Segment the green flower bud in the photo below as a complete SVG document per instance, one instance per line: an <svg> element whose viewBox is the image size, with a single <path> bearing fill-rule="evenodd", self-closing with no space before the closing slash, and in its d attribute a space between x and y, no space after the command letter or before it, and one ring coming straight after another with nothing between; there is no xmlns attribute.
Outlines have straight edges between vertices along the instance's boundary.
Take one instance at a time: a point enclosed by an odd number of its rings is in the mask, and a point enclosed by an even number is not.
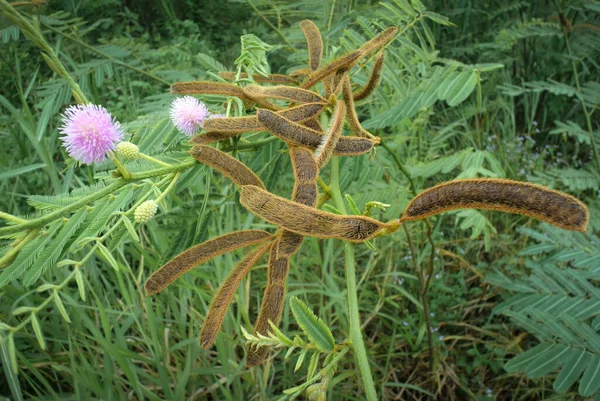
<svg viewBox="0 0 600 401"><path fill-rule="evenodd" d="M126 142L121 142L116 145L117 150L121 156L125 159L130 159L134 160L139 158L139 147L131 142L128 142L124 141Z"/></svg>
<svg viewBox="0 0 600 401"><path fill-rule="evenodd" d="M158 207L157 203L153 200L147 200L135 209L134 214L134 221L140 223L145 223L149 221L153 218L157 211Z"/></svg>

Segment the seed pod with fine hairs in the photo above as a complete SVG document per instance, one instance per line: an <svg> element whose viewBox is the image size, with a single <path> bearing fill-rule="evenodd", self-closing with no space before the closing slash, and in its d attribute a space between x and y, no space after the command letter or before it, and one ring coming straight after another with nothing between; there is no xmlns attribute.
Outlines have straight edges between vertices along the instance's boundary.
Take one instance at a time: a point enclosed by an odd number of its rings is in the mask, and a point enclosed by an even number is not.
<svg viewBox="0 0 600 401"><path fill-rule="evenodd" d="M316 150L314 155L317 159L317 164L319 168L324 167L329 161L342 134L344 121L346 114L346 107L343 101L338 101L336 104L333 115L332 120L328 133L323 138L322 142Z"/></svg>
<svg viewBox="0 0 600 401"><path fill-rule="evenodd" d="M280 320L283 309L285 296L285 283L289 268L289 257L285 256L278 257L276 250L278 240L273 245L270 252L268 270L268 279L267 286L264 293L258 318L255 324L255 328L254 332L266 335L271 331L269 321L273 322L274 325L278 325ZM247 366L255 366L261 363L265 360L269 350L268 347L253 348L249 346L247 348Z"/></svg>
<svg viewBox="0 0 600 401"><path fill-rule="evenodd" d="M395 37L399 31L398 27L388 27L379 34L361 46L358 50L361 54L362 58L363 57L374 51L376 51L382 48L391 42Z"/></svg>
<svg viewBox="0 0 600 401"><path fill-rule="evenodd" d="M222 141L238 134L237 132L208 132L206 133L197 135L190 139L190 142L195 144L202 145L207 145L216 142Z"/></svg>
<svg viewBox="0 0 600 401"><path fill-rule="evenodd" d="M301 103L327 103L326 99L317 93L306 89L288 86L274 86L268 87L256 85L249 85L244 88L244 92L249 98L256 99L278 99Z"/></svg>
<svg viewBox="0 0 600 401"><path fill-rule="evenodd" d="M190 248L175 257L168 262L151 275L145 284L145 290L147 295L151 295L156 293L167 287L181 275L197 266L207 262L213 258L236 249L262 243L274 237L266 231L258 230L247 230L226 234Z"/></svg>
<svg viewBox="0 0 600 401"><path fill-rule="evenodd" d="M374 136L363 128L358 119L356 112L352 93L350 79L346 77L343 84L343 99L346 104L348 112L347 112L346 116L352 132L355 136L372 138Z"/></svg>
<svg viewBox="0 0 600 401"><path fill-rule="evenodd" d="M302 88L310 88L318 82L322 80L326 77L335 74L338 70L349 71L362 56L362 55L359 51L355 51L334 60L318 70L311 73L308 77L307 81L302 84Z"/></svg>
<svg viewBox="0 0 600 401"><path fill-rule="evenodd" d="M217 118L209 119L204 122L203 129L208 132L231 132L242 133L247 132L260 131L264 129L262 125L258 120L256 115L251 116L222 118ZM276 112L280 115L295 122L302 122L312 118L320 113L327 106L323 103L309 103L286 109Z"/></svg>
<svg viewBox="0 0 600 401"><path fill-rule="evenodd" d="M212 299L200 336L200 344L204 349L208 348L212 345L221 326L228 307L243 277L245 277L252 267L260 258L272 245L270 242L259 246L248 254L245 258L237 264L220 287L217 293Z"/></svg>
<svg viewBox="0 0 600 401"><path fill-rule="evenodd" d="M247 185L256 185L264 189L264 185L255 173L244 164L231 156L217 149L202 145L197 145L189 152L193 157L200 162L209 166L217 170L228 177L235 183L240 186Z"/></svg>
<svg viewBox="0 0 600 401"><path fill-rule="evenodd" d="M258 119L269 132L287 142L293 145L312 149L316 149L321 143L324 135L324 132L309 128L305 126L291 121L273 112L263 109L259 109L257 113ZM342 136L336 144L333 154L339 156L355 156L367 153L379 142L378 138L369 139L365 138L347 137Z"/></svg>
<svg viewBox="0 0 600 401"><path fill-rule="evenodd" d="M582 202L570 195L534 184L502 179L468 179L452 181L440 184L426 190L414 198L409 204L400 222L420 219L454 209L471 208L496 210L530 216L568 230L573 230L585 232L589 219L588 209Z"/></svg>
<svg viewBox="0 0 600 401"><path fill-rule="evenodd" d="M377 59L375 63L367 84L361 89L353 93L353 101L359 101L365 99L371 95L375 90L379 83L382 75L384 63L384 54L383 51Z"/></svg>
<svg viewBox="0 0 600 401"><path fill-rule="evenodd" d="M277 196L258 187L249 185L242 187L240 202L249 211L267 221L288 230L302 235L323 238L335 238L352 242L362 242L370 239L390 228L390 225L365 216L343 216L318 210Z"/></svg>
<svg viewBox="0 0 600 401"><path fill-rule="evenodd" d="M318 167L315 158L309 150L293 146L290 150L290 156L294 172L295 182L292 196L292 200L310 207L315 207L317 200L317 185Z"/></svg>
<svg viewBox="0 0 600 401"><path fill-rule="evenodd" d="M265 76L258 74L253 74L253 78L254 82L260 83L283 84L296 84L297 82L295 79L289 76L280 74L269 74ZM237 73L233 71L227 71L225 72L218 72L219 77L229 81L235 81ZM240 79L248 79L248 73L240 73Z"/></svg>
<svg viewBox="0 0 600 401"><path fill-rule="evenodd" d="M313 71L317 70L320 64L323 51L323 43L320 31L313 21L308 20L304 20L300 23L300 27L306 39L307 43L309 58L309 63L310 67Z"/></svg>
<svg viewBox="0 0 600 401"><path fill-rule="evenodd" d="M247 108L251 105L255 103L272 110L279 110L276 106L263 99L253 99L245 94L242 87L228 83L205 81L194 81L190 82L178 82L171 85L171 93L176 94L190 95L195 94L203 94L229 96L233 96L239 98L245 103Z"/></svg>

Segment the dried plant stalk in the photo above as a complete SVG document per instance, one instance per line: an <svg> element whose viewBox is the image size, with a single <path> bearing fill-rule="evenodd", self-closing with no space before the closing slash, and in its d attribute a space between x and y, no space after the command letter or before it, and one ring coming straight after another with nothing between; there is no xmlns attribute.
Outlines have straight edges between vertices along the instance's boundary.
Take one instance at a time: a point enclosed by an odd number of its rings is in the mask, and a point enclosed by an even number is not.
<svg viewBox="0 0 600 401"><path fill-rule="evenodd" d="M255 85L249 85L244 88L244 92L249 98L256 99L266 98L273 99L278 99L301 103L327 103L326 99L317 93L306 89L288 86L277 86L267 87Z"/></svg>
<svg viewBox="0 0 600 401"><path fill-rule="evenodd" d="M191 156L200 162L209 166L217 170L228 177L235 183L240 186L247 185L255 185L265 189L265 186L255 173L244 164L231 156L217 149L202 145L197 145L190 152Z"/></svg>
<svg viewBox="0 0 600 401"><path fill-rule="evenodd" d="M229 138L238 134L237 132L210 132L194 136L189 142L200 145L207 145L211 143L218 142Z"/></svg>
<svg viewBox="0 0 600 401"><path fill-rule="evenodd" d="M270 74L265 76L258 74L253 74L253 78L254 82L260 83L283 84L296 84L297 82L295 79L289 76L280 74ZM236 72L232 71L225 72L218 72L219 77L229 81L233 81L236 80ZM248 73L240 73L240 79L248 79Z"/></svg>
<svg viewBox="0 0 600 401"><path fill-rule="evenodd" d="M255 186L247 185L242 188L240 201L243 206L254 214L273 224L302 235L323 238L336 238L352 242L362 242L372 238L391 226L368 217L362 216L343 216L318 210L299 203L282 198Z"/></svg>
<svg viewBox="0 0 600 401"><path fill-rule="evenodd" d="M330 128L326 136L323 137L322 142L316 150L315 155L317 158L317 164L319 168L325 167L329 161L342 134L344 121L346 116L346 107L343 101L338 101L336 104Z"/></svg>
<svg viewBox="0 0 600 401"><path fill-rule="evenodd" d="M565 229L585 232L589 219L587 207L577 199L570 195L534 184L502 179L468 179L452 181L440 184L426 190L413 199L408 206L401 221L417 220L449 210L465 208L472 208L494 210L526 215L536 218Z"/></svg>
<svg viewBox="0 0 600 401"><path fill-rule="evenodd" d="M200 337L200 345L204 348L209 348L214 342L217 334L222 324L225 314L232 299L241 281L247 274L251 268L272 245L271 242L256 248L240 261L227 277L212 300L201 332Z"/></svg>
<svg viewBox="0 0 600 401"><path fill-rule="evenodd" d="M330 63L325 66L309 75L307 81L302 84L302 88L310 88L318 82L322 80L326 77L335 74L339 70L347 71L354 66L357 61L363 56L359 51L355 51L330 62Z"/></svg>
<svg viewBox="0 0 600 401"><path fill-rule="evenodd" d="M264 129L262 125L258 120L256 115L252 116L223 118L216 118L205 120L203 128L208 132L232 132L239 133L256 131L260 131ZM293 121L302 122L314 117L320 113L325 107L325 103L309 103L282 110L278 112L278 114Z"/></svg>
<svg viewBox="0 0 600 401"><path fill-rule="evenodd" d="M383 72L384 58L384 53L380 53L382 54L377 58L367 84L361 89L353 93L353 100L358 101L362 100L370 96L374 92L380 81Z"/></svg>
<svg viewBox="0 0 600 401"><path fill-rule="evenodd" d="M268 279L267 286L264 293L258 318L255 324L255 333L266 335L271 331L269 321L273 322L273 324L278 325L280 321L283 309L285 296L285 283L289 268L289 257L285 256L278 257L276 250L279 240L273 244L270 252L268 268ZM247 366L255 366L262 363L266 359L269 349L268 347L253 348L249 346L247 348Z"/></svg>
<svg viewBox="0 0 600 401"><path fill-rule="evenodd" d="M388 44L394 39L398 32L398 27L388 27L379 34L361 46L358 51L360 52L363 57L372 52L378 50L382 48Z"/></svg>
<svg viewBox="0 0 600 401"><path fill-rule="evenodd" d="M317 26L310 20L304 20L300 23L300 27L306 39L307 43L309 58L309 63L310 67L313 71L317 70L320 64L322 56L323 50L323 43L321 34Z"/></svg>
<svg viewBox="0 0 600 401"><path fill-rule="evenodd" d="M208 261L217 256L239 248L245 247L261 243L273 238L271 234L265 231L259 230L247 230L226 234L190 248L175 257L168 262L151 275L145 284L145 290L147 295L155 294L168 286L180 276L191 269Z"/></svg>
<svg viewBox="0 0 600 401"><path fill-rule="evenodd" d="M259 109L257 113L258 119L265 128L274 135L291 144L312 149L318 148L322 141L324 133L293 122L271 111L263 109ZM337 143L334 150L334 155L345 156L354 156L363 154L368 152L380 141L376 138L372 140L364 138L348 137L341 137Z"/></svg>
<svg viewBox="0 0 600 401"><path fill-rule="evenodd" d="M371 134L363 128L358 119L355 108L351 86L350 79L346 77L343 84L343 98L348 110L347 115L347 120L350 126L351 130L353 134L360 137L364 137L373 138L373 135Z"/></svg>

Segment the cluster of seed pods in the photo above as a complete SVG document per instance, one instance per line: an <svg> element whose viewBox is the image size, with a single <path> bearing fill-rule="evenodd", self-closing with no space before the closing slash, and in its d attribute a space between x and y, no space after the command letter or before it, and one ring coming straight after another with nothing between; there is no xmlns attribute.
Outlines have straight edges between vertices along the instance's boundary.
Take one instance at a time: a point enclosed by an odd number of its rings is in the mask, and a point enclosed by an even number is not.
<svg viewBox="0 0 600 401"><path fill-rule="evenodd" d="M185 82L172 85L171 92L178 94L214 94L237 97L255 114L243 117L208 119L204 125L204 132L190 141L195 144L190 153L196 160L224 174L241 188L241 204L252 213L280 228L273 234L258 229L229 233L195 246L178 255L152 274L144 286L148 296L165 288L181 275L221 254L245 247L255 246L234 268L213 298L200 335L200 344L207 349L213 344L229 305L242 279L262 256L268 252L268 280L254 332L267 335L270 329L269 321L277 325L281 318L285 295L285 283L289 267L289 260L299 249L305 236L339 239L352 242L362 242L394 231L406 221L417 220L449 210L461 208L480 208L529 215L566 229L585 231L588 220L587 208L574 197L536 185L508 180L492 179L457 180L438 185L425 191L413 199L400 219L385 223L365 216L342 216L317 209L317 179L320 171L333 156L358 156L370 152L380 141L362 127L357 116L354 103L371 96L381 79L384 62L383 48L393 40L398 31L395 27L386 29L359 49L321 66L323 44L320 32L313 22L306 20L300 24L308 45L309 68L285 75L254 76L254 81L263 85L240 86L221 82ZM257 175L240 161L218 149L207 145L242 133L267 131L287 143L294 172L295 182L291 200L270 193ZM376 57L370 78L364 87L353 91L349 73L358 62L378 52L382 53ZM267 356L268 348L248 348L247 363L251 366L261 364ZM326 133L321 127L318 116L327 109L331 112L331 123ZM219 75L225 79L234 80L236 73L226 72ZM344 123L348 123L352 136L342 136ZM320 94L313 89L318 83L322 83L324 94ZM282 102L289 104L286 108L279 106Z"/></svg>

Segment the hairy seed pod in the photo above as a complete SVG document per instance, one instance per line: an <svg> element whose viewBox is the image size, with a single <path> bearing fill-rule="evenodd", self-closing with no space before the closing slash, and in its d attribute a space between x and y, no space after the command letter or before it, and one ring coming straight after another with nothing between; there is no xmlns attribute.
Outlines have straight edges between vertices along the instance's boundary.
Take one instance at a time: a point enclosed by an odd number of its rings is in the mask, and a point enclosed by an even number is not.
<svg viewBox="0 0 600 401"><path fill-rule="evenodd" d="M237 132L207 132L209 133L200 134L193 137L189 142L200 145L207 145L216 142L222 141L238 134Z"/></svg>
<svg viewBox="0 0 600 401"><path fill-rule="evenodd" d="M391 42L395 37L399 31L398 27L388 27L379 34L361 46L358 51L360 52L362 57L363 57L372 52L378 50L382 48Z"/></svg>
<svg viewBox="0 0 600 401"><path fill-rule="evenodd" d="M264 99L255 99L246 95L242 87L228 83L205 81L193 81L191 82L179 82L171 85L171 93L176 94L204 94L228 96L233 96L241 99L244 103L247 110L255 103L265 108L272 110L279 110L279 108Z"/></svg>
<svg viewBox="0 0 600 401"><path fill-rule="evenodd" d="M267 98L274 99L278 99L301 103L327 103L326 99L321 96L317 93L306 89L288 86L277 86L267 87L255 85L249 85L244 88L244 92L249 98L256 99Z"/></svg>
<svg viewBox="0 0 600 401"><path fill-rule="evenodd" d="M283 84L296 84L297 82L295 79L286 75L278 74L270 74L265 76L258 74L253 74L253 78L254 82L260 83ZM219 72L218 75L221 78L230 81L236 80L237 73L233 71L229 71L225 72ZM248 73L240 73L240 79L248 79Z"/></svg>
<svg viewBox="0 0 600 401"><path fill-rule="evenodd" d="M322 80L326 77L335 74L339 70L349 71L352 67L362 56L359 51L355 51L335 60L309 75L307 81L302 84L302 88L310 88L318 82Z"/></svg>
<svg viewBox="0 0 600 401"><path fill-rule="evenodd" d="M311 73L311 70L308 68L301 68L290 72L289 75L290 77L294 77L303 78L307 76Z"/></svg>
<svg viewBox="0 0 600 401"><path fill-rule="evenodd" d="M262 243L274 237L266 231L258 230L247 230L226 234L190 248L175 257L168 262L151 275L145 284L145 290L147 295L155 294L168 286L180 276L195 267L207 262L213 258L236 249Z"/></svg>
<svg viewBox="0 0 600 401"><path fill-rule="evenodd" d="M343 216L318 210L277 196L255 186L247 185L242 188L240 202L249 211L267 221L288 230L302 235L323 238L336 238L352 242L361 242L371 239L391 225L386 224L365 216Z"/></svg>
<svg viewBox="0 0 600 401"><path fill-rule="evenodd" d="M268 243L261 245L251 252L239 262L227 277L212 300L200 335L200 345L206 349L212 345L221 326L229 305L238 288L241 281L260 258L273 244Z"/></svg>
<svg viewBox="0 0 600 401"><path fill-rule="evenodd" d="M315 152L315 157L317 157L317 164L319 168L325 167L329 161L342 134L344 121L346 114L346 107L344 102L338 101L335 107L332 120L329 131L326 136L324 136L321 143Z"/></svg>
<svg viewBox="0 0 600 401"><path fill-rule="evenodd" d="M217 149L202 145L197 145L189 152L191 156L200 162L209 166L217 170L228 177L235 183L240 186L247 185L255 185L265 189L265 186L255 173L244 164L231 156Z"/></svg>
<svg viewBox="0 0 600 401"><path fill-rule="evenodd" d="M251 116L207 119L204 123L203 129L210 133L215 132L226 132L239 133L260 131L264 129L258 120L256 115ZM325 103L309 103L282 110L278 112L278 114L293 121L302 122L311 118L320 113L325 107Z"/></svg>
<svg viewBox="0 0 600 401"><path fill-rule="evenodd" d="M309 63L310 67L313 71L317 70L320 64L323 51L323 43L321 34L318 28L315 23L310 20L304 20L300 23L300 27L306 39L307 43L309 58Z"/></svg>
<svg viewBox="0 0 600 401"><path fill-rule="evenodd" d="M274 135L291 144L311 149L315 149L320 145L325 134L321 131L309 128L303 125L295 123L271 111L263 109L259 109L257 113L259 121L265 128ZM341 137L337 143L334 150L334 155L343 156L355 156L367 153L379 142L378 138L371 139L352 137Z"/></svg>
<svg viewBox="0 0 600 401"><path fill-rule="evenodd" d="M269 258L268 269L268 279L267 286L264 293L258 318L255 324L255 334L259 333L266 336L272 330L269 321L271 321L274 325L278 325L282 314L285 296L285 283L289 268L289 258L285 256L278 257L275 250L279 241L277 241L272 246ZM255 366L261 364L266 359L269 349L268 347L263 347L257 348L247 347L247 366Z"/></svg>
<svg viewBox="0 0 600 401"><path fill-rule="evenodd" d="M358 101L362 100L370 96L374 92L380 81L383 72L384 60L384 54L383 51L377 59L375 63L367 84L361 89L353 93L353 100Z"/></svg>
<svg viewBox="0 0 600 401"><path fill-rule="evenodd" d="M276 255L278 258L283 257L290 257L298 252L304 240L304 236L287 230L282 230L281 235L279 240L279 244L276 250Z"/></svg>
<svg viewBox="0 0 600 401"><path fill-rule="evenodd" d="M318 167L315 158L309 150L297 147L293 147L289 150L295 177L295 183L292 195L292 200L310 207L315 207L317 199L317 185L316 181L318 174Z"/></svg>
<svg viewBox="0 0 600 401"><path fill-rule="evenodd" d="M302 123L304 126L319 132L323 134L323 130L317 117L313 117L313 118L307 120Z"/></svg>
<svg viewBox="0 0 600 401"><path fill-rule="evenodd" d="M371 138L374 136L363 128L358 119L355 108L351 87L350 79L346 77L343 84L343 98L348 110L347 115L347 120L350 126L352 133L357 136L362 137L366 137Z"/></svg>
<svg viewBox="0 0 600 401"><path fill-rule="evenodd" d="M426 190L413 199L408 206L400 221L417 220L449 210L467 208L495 210L531 216L567 230L573 230L585 232L589 219L587 207L577 199L570 195L534 184L502 179L468 179L452 181L440 184Z"/></svg>

